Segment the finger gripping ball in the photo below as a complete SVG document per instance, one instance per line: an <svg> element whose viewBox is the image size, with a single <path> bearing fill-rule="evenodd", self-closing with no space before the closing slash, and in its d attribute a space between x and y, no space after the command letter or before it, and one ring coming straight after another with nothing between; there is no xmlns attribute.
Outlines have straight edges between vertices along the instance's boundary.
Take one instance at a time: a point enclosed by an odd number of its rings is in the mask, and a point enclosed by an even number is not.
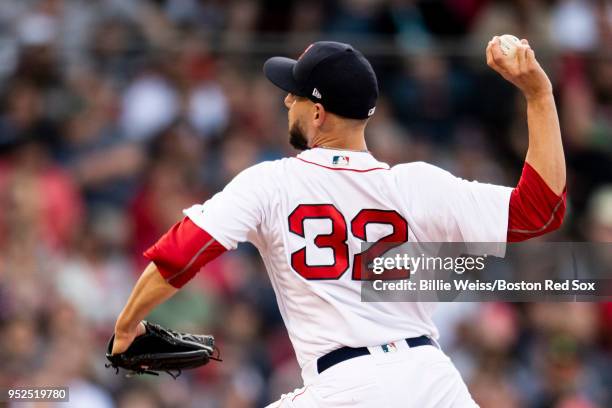
<svg viewBox="0 0 612 408"><path fill-rule="evenodd" d="M520 43L520 41L517 37L510 34L505 34L499 37L499 43L502 53L506 56L510 57L514 57L516 53L517 47Z"/></svg>

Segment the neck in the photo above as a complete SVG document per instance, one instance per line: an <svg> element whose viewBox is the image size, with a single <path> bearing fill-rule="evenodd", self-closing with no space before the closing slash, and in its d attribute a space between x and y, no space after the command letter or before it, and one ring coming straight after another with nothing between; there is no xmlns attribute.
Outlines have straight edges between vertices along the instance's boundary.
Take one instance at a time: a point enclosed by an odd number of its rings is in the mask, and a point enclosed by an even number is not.
<svg viewBox="0 0 612 408"><path fill-rule="evenodd" d="M311 142L311 147L324 147L344 150L367 151L367 146L365 140L364 132L363 128L358 130L344 132L322 133L319 134L314 137Z"/></svg>

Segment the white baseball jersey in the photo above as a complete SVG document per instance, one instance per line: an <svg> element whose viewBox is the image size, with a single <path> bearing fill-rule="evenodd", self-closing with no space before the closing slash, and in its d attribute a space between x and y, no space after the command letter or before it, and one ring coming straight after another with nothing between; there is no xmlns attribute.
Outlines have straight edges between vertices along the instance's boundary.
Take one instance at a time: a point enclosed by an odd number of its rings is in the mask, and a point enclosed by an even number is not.
<svg viewBox="0 0 612 408"><path fill-rule="evenodd" d="M437 338L437 331L431 319L433 304L412 302L362 303L359 258L363 242L386 240L390 242L506 242L510 188L462 180L434 166L421 162L390 166L376 160L370 153L318 148L302 152L296 157L260 163L243 171L220 192L204 203L185 210L186 215L228 249L235 248L239 242L249 241L257 247L263 259L275 291L280 310L301 366L331 351L344 346L356 347L380 345L405 338L427 335Z"/></svg>

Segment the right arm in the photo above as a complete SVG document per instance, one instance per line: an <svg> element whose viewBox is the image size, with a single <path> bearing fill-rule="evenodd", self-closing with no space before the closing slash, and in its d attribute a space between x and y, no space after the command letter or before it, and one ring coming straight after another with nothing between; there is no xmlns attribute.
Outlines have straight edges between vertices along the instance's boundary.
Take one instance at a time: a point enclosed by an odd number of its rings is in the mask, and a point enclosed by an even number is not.
<svg viewBox="0 0 612 408"><path fill-rule="evenodd" d="M510 242L526 240L552 231L560 227L564 217L566 205L566 169L560 127L550 80L536 59L533 51L526 40L522 40L518 47L515 58L504 56L495 36L488 44L486 51L488 65L521 90L527 102L527 118L529 134L529 145L522 174L517 186L510 196L507 240Z"/></svg>
<svg viewBox="0 0 612 408"><path fill-rule="evenodd" d="M529 145L525 161L532 166L556 195L561 195L565 189L566 181L566 171L565 160L558 118L553 96L551 92L546 94L527 99L527 110L529 134Z"/></svg>
<svg viewBox="0 0 612 408"><path fill-rule="evenodd" d="M555 194L561 195L565 188L566 180L566 169L560 127L550 80L536 59L533 51L526 40L521 41L516 52L516 56L508 57L503 54L495 36L489 43L486 50L488 65L521 90L527 102L527 114L529 134L529 145L525 161L536 171Z"/></svg>

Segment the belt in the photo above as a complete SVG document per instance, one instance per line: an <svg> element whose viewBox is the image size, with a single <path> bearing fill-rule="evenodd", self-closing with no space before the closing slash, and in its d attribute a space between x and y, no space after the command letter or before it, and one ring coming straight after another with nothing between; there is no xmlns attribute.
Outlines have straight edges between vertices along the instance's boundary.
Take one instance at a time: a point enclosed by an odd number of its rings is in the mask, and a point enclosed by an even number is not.
<svg viewBox="0 0 612 408"><path fill-rule="evenodd" d="M366 355L371 354L367 347L352 348L350 347L343 347L333 351L317 359L317 370L319 374L337 364L350 359ZM409 347L412 348L427 345L431 345L437 347L435 341L424 335L423 336L411 338L406 338L405 340ZM386 348L390 345L384 345L382 347L383 351L387 352Z"/></svg>

